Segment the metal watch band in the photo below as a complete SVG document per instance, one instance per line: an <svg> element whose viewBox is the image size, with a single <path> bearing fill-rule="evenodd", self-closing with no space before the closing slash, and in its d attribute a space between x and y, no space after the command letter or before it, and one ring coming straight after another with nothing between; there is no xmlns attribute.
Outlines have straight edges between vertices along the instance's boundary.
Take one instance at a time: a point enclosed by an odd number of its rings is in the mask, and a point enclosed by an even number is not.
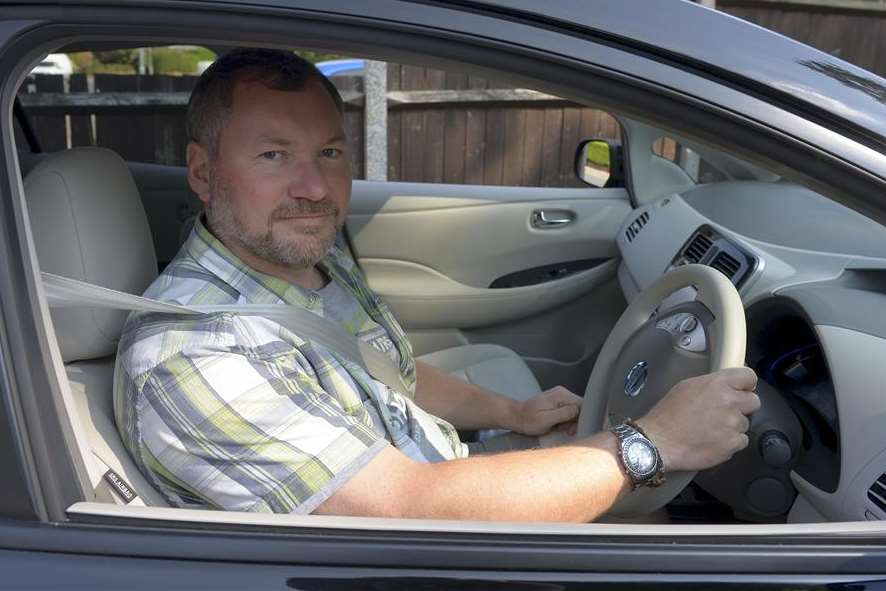
<svg viewBox="0 0 886 591"><path fill-rule="evenodd" d="M631 480L633 490L643 486L655 488L662 485L666 479L664 475L664 468L660 453L655 445L642 430L632 419L626 418L623 422L610 428L610 430L616 437L618 441L618 457L622 467ZM656 470L650 475L645 477L641 477L629 468L623 456L622 442L633 436L639 436L646 440L651 446L656 456Z"/></svg>

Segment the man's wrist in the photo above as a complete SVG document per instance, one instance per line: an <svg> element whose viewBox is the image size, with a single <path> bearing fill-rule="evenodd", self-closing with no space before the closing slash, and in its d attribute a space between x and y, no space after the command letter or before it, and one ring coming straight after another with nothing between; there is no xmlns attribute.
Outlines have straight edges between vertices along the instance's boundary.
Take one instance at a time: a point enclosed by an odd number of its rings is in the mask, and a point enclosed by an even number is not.
<svg viewBox="0 0 886 591"><path fill-rule="evenodd" d="M669 441L661 432L656 424L645 417L633 421L634 423L656 447L664 467L665 471L673 471L674 462L673 464L674 455L673 450Z"/></svg>
<svg viewBox="0 0 886 591"><path fill-rule="evenodd" d="M516 401L500 395L496 395L498 399L498 413L497 427L520 433L522 433L522 402Z"/></svg>

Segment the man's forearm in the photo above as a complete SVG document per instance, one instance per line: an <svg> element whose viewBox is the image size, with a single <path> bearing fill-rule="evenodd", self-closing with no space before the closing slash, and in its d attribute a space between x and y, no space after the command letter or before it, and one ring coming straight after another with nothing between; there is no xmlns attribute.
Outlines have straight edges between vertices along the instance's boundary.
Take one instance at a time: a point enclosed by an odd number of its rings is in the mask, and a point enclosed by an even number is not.
<svg viewBox="0 0 886 591"><path fill-rule="evenodd" d="M448 421L458 428L465 429L499 428L516 429L517 406L515 402L501 395L473 385L422 362L416 362L417 379L416 384L416 402L424 410Z"/></svg>
<svg viewBox="0 0 886 591"><path fill-rule="evenodd" d="M610 433L604 432L566 446L473 457L434 464L421 464L407 459L397 450L389 447L318 509L317 513L416 518L512 521L589 522L606 512L620 496L629 490L629 480L618 463L615 437Z"/></svg>

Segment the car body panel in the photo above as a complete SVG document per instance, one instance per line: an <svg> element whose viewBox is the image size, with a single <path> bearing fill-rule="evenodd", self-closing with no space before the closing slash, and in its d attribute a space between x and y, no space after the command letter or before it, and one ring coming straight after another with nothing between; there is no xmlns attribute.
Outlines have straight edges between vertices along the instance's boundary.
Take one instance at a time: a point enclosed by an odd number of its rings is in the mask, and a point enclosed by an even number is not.
<svg viewBox="0 0 886 591"><path fill-rule="evenodd" d="M261 516L244 515L242 524L223 523L204 511L204 521L178 520L174 509L151 520L130 519L126 507L100 514L64 500L91 498L91 490L78 490L76 460L65 453L72 440L61 419L57 349L52 342L48 313L37 282L37 269L19 197L21 187L13 149L6 143L0 181L0 257L6 270L0 278L7 391L2 392L3 428L16 441L2 450L28 485L4 489L31 510L15 513L10 503L0 524L0 545L9 551L0 555L9 584L35 582L49 586L131 586L140 575L168 585L197 576L201 585L262 586L308 588L403 587L436 588L537 588L621 584L628 585L765 584L770 588L852 584L882 587L886 550L881 524L833 524L801 530L775 527L769 535L737 535L734 528L717 532L691 527L682 535L647 528L576 526L570 536L525 524L475 524L476 530L436 523L398 521L381 527L357 520L348 527L326 528L322 521L275 527L251 523ZM489 53L454 52L449 59L459 62L479 54L487 71L499 63L526 65L521 75L567 89L575 83L574 97L591 96L597 85L603 103L618 104L619 97L633 114L649 116L654 108L627 91L652 93L659 118L689 112L698 117L688 125L695 136L719 134L751 151L768 147L781 152L771 156L802 168L802 158L821 157L809 178L845 179L860 208L878 195L858 188L882 188L886 167L885 156L822 121L807 120L803 114L699 73L697 67L657 61L601 38L596 41L478 13L459 12L466 4L408 3L386 0L356 5L336 0L276 3L275 2L168 2L96 3L59 2L36 7L17 3L7 15L42 17L65 26L0 22L0 65L24 75L23 54L35 58L45 46L67 42L81 32L98 38L116 26L146 40L179 36L193 28L198 39L220 38L226 33L281 44L304 32L312 41L333 30L344 40L345 22L369 30L350 40L355 46L365 42L369 52L388 43L395 54L420 55L413 45L419 34L433 32L422 51L459 47L458 42ZM655 186L632 186L633 195L647 201L657 195ZM10 92L5 93L4 113L11 113ZM4 133L10 135L8 115L2 122ZM5 91L18 80L4 78ZM40 37L26 37L28 26Z"/></svg>

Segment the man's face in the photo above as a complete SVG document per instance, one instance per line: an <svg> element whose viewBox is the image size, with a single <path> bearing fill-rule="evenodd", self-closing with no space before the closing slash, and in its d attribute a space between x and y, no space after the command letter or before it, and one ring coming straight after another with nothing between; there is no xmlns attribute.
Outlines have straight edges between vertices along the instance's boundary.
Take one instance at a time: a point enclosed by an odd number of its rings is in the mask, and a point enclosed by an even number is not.
<svg viewBox="0 0 886 591"><path fill-rule="evenodd" d="M223 243L248 263L256 257L262 261L287 268L303 269L311 267L324 257L344 222L351 191L351 169L341 117L331 97L318 82L311 81L300 91L277 91L254 81L240 81L235 86L231 113L221 134L217 152L209 165L209 192L204 198L209 227Z"/></svg>

